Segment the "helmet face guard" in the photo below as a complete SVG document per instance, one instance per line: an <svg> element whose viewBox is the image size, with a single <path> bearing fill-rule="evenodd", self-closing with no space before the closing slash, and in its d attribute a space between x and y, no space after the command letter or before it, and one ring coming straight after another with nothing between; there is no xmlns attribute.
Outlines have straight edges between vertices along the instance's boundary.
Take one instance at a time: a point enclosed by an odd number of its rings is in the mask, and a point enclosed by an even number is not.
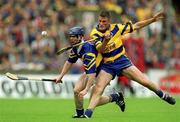
<svg viewBox="0 0 180 122"><path fill-rule="evenodd" d="M68 34L70 38L73 37L77 37L78 39L78 41L74 43L73 44L73 45L81 42L81 38L80 40L79 37L84 35L84 29L81 27L72 27L74 28L70 28L68 32ZM72 43L72 42L71 41L71 43Z"/></svg>

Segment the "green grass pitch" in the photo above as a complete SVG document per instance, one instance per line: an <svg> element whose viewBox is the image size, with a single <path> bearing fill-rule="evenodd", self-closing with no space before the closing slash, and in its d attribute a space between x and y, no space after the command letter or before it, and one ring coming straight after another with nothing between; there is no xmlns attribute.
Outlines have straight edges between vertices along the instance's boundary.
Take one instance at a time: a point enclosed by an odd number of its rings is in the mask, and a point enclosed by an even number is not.
<svg viewBox="0 0 180 122"><path fill-rule="evenodd" d="M175 106L170 105L168 104L156 97L152 98L126 98L126 111L123 113L120 111L116 104L112 103L99 107L96 109L93 115L93 118L89 119L75 119L71 118L74 113L74 106L73 99L0 99L0 122L85 122L83 121L92 122L180 122L180 97L176 97L177 102ZM87 106L88 100L85 101L85 106Z"/></svg>

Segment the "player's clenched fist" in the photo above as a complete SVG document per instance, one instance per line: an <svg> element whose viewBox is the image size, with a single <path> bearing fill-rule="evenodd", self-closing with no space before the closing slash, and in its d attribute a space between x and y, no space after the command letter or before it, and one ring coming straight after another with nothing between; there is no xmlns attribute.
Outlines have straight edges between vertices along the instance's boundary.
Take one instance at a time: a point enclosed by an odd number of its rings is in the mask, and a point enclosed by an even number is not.
<svg viewBox="0 0 180 122"><path fill-rule="evenodd" d="M62 83L62 80L63 76L61 75L59 75L55 80L56 83Z"/></svg>
<svg viewBox="0 0 180 122"><path fill-rule="evenodd" d="M112 37L110 32L108 30L104 35L104 39L105 41L109 41L111 38Z"/></svg>
<svg viewBox="0 0 180 122"><path fill-rule="evenodd" d="M163 18L164 18L164 11L163 13L162 11L157 13L153 16L155 22L156 21L157 21Z"/></svg>

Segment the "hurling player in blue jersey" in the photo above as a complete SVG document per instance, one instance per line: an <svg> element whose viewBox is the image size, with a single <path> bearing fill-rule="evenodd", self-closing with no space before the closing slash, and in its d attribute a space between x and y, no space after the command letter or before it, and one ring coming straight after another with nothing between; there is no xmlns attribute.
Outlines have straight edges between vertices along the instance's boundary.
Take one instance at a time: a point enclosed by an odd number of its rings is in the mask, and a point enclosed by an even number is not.
<svg viewBox="0 0 180 122"><path fill-rule="evenodd" d="M100 65L102 58L103 57L99 54L94 45L89 42L85 43L85 44L78 47L76 47L72 48L71 52L70 52L68 60L65 63L61 72L57 78L56 79L56 83L57 83L61 82L64 75L68 72L71 67L78 59L79 58L82 60L85 71L85 73L81 75L78 81L79 82L76 82L74 89L74 97L75 101L76 113L73 117L74 118L83 118L84 116L83 101L83 97L89 90L93 84L93 83L95 80L96 76L98 73L98 66ZM84 31L82 27L74 27L70 29L69 30L69 40L72 46L73 45L74 45L84 41L87 41L83 39L84 33ZM124 103L124 104L118 107L122 108L120 109L123 110L125 106L124 99L122 93L114 93L109 96L101 96L98 106L105 104L103 103L114 102L119 102ZM115 96L117 96L117 98L112 101L112 97Z"/></svg>
<svg viewBox="0 0 180 122"><path fill-rule="evenodd" d="M165 93L161 90L151 81L135 66L132 63L126 56L125 53L125 49L122 42L121 38L124 34L132 32L159 20L163 18L164 15L162 11L156 14L151 18L143 21L138 22L134 24L130 21L124 24L111 24L110 21L110 13L105 10L100 13L98 20L98 25L92 30L91 35L92 38L98 38L95 42L96 49L102 54L103 58L103 62L101 68L101 70L97 77L96 82L88 108L85 112L85 114L86 118L90 118L92 115L95 108L100 100L102 94L105 88L109 83L115 76L124 75L133 80L146 87L152 91L158 96L170 104L173 105L176 103L175 99L166 93ZM112 99L116 99L117 95L113 95Z"/></svg>

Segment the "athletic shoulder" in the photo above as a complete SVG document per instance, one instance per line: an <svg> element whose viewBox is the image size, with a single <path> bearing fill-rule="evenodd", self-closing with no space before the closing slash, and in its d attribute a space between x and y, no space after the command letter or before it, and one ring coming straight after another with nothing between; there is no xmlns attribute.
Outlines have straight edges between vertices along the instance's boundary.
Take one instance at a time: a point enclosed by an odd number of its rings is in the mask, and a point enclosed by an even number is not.
<svg viewBox="0 0 180 122"><path fill-rule="evenodd" d="M94 34L98 33L97 29L95 28L97 27L94 27L90 33L91 38Z"/></svg>
<svg viewBox="0 0 180 122"><path fill-rule="evenodd" d="M95 52L96 49L94 44L91 43L87 41L82 47L84 51L85 49L85 52Z"/></svg>
<svg viewBox="0 0 180 122"><path fill-rule="evenodd" d="M83 48L94 48L94 44L91 43L86 40L85 39L86 42L83 46Z"/></svg>
<svg viewBox="0 0 180 122"><path fill-rule="evenodd" d="M114 24L110 24L110 28L111 27L118 25L118 23L112 23Z"/></svg>

